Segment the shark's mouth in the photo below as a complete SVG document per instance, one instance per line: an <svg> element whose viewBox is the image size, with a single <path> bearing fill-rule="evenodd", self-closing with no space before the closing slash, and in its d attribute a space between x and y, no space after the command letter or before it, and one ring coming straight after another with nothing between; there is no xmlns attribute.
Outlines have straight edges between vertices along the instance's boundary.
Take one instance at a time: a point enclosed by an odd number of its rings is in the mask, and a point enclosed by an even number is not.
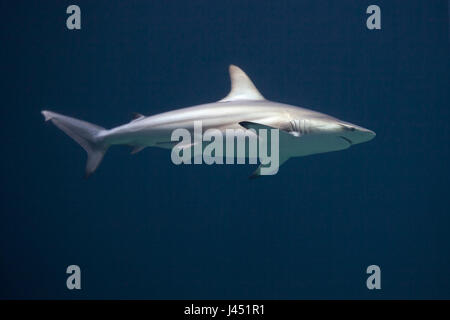
<svg viewBox="0 0 450 320"><path fill-rule="evenodd" d="M338 136L341 138L351 145L354 143L349 139L345 137L341 136Z"/></svg>

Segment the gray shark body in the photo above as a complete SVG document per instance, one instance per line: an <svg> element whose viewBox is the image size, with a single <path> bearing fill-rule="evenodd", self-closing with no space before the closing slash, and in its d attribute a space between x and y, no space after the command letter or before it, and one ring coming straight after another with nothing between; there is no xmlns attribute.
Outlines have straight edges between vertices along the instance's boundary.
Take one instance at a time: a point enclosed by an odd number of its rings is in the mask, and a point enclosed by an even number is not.
<svg viewBox="0 0 450 320"><path fill-rule="evenodd" d="M280 157L280 165L290 158L346 149L353 145L371 140L376 134L372 131L361 127L312 110L267 100L262 96L248 77L241 69L232 65L229 70L231 81L231 90L228 96L219 101L176 110L150 116L137 115L135 119L128 123L108 130L84 121L49 111L41 111L45 118L49 120L75 140L87 151L88 159L85 174L90 175L96 170L108 148L113 145L128 145L134 147L133 154L147 147L173 148L174 144L171 140L172 133L175 129L184 128L193 133L195 121L200 121L204 130L213 128L221 131L225 134L226 129L248 129L272 128L279 129L280 135L279 153ZM259 176L258 169L253 176ZM246 134L245 130L239 130Z"/></svg>

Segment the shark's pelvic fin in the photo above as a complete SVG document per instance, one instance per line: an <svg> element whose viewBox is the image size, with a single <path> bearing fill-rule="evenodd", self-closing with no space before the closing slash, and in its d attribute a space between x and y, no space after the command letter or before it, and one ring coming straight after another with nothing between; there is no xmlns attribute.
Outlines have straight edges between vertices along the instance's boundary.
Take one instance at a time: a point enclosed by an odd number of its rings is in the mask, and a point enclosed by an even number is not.
<svg viewBox="0 0 450 320"><path fill-rule="evenodd" d="M229 65L229 71L231 83L231 90L229 94L218 102L225 102L239 100L266 100L261 94L247 75L238 67L234 65Z"/></svg>
<svg viewBox="0 0 450 320"><path fill-rule="evenodd" d="M175 148L177 150L175 151L185 150L185 149L194 147L198 143L181 143L181 145L179 141L169 141L165 142L158 142L153 146L167 149L171 149Z"/></svg>

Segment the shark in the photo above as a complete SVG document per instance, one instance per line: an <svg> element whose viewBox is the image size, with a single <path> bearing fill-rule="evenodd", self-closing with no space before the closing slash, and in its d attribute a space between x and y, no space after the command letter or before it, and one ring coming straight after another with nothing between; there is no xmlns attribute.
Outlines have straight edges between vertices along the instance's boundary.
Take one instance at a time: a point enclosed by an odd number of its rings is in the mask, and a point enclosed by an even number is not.
<svg viewBox="0 0 450 320"><path fill-rule="evenodd" d="M174 143L171 139L172 132L181 127L193 132L195 122L200 120L204 129L217 129L224 133L228 129L240 129L245 135L247 130L257 134L262 129L275 129L279 131L279 164L275 170L289 159L299 157L347 149L352 146L372 140L376 135L374 131L362 127L310 109L268 100L259 92L252 81L244 71L235 65L229 65L229 72L231 87L229 94L219 101L183 108L154 115L146 116L137 113L132 120L128 123L109 129L78 119L47 110L41 111L46 121L50 121L74 140L87 152L87 159L85 173L86 177L90 176L98 167L109 147L115 145L127 145L133 148L131 153L136 153L147 147L174 148ZM252 173L251 178L260 177L263 163ZM183 148L192 147L192 143L184 146L177 146Z"/></svg>

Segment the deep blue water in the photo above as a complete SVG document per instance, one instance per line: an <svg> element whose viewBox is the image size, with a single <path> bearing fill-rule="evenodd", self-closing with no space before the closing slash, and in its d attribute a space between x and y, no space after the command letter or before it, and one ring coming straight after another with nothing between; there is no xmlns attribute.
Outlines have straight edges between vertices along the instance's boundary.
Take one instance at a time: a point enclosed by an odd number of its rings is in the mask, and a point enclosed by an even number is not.
<svg viewBox="0 0 450 320"><path fill-rule="evenodd" d="M4 148L1 157L0 298L254 298L279 299L326 298L450 298L450 254L449 137L450 105L448 1L214 1L76 1L1 1L2 17L1 40L2 81L1 130ZM111 148L96 174L84 180L85 152L54 126L44 122L39 110L48 109L80 118L109 128L129 121L133 111L148 115L224 98L229 89L227 66L232 63L244 68L264 96L272 100L307 107L374 130L378 136L372 141L338 152L288 160L276 176L252 180L247 178L255 166L176 166L171 163L169 151L149 148L132 157L126 147ZM66 290L66 266L75 264L82 268L82 291ZM81 7L82 30L70 32L65 26L67 6L74 3ZM382 30L370 31L366 28L366 7L374 3L381 7ZM381 291L366 289L366 267L372 264L381 266Z"/></svg>

